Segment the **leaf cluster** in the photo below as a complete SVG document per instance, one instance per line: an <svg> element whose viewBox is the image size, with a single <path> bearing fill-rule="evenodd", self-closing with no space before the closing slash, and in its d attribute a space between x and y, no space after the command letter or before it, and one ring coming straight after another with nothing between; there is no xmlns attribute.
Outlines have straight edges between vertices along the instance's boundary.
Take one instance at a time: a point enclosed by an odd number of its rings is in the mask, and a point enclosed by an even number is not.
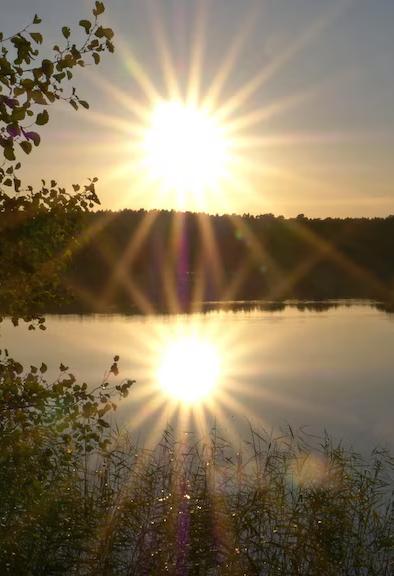
<svg viewBox="0 0 394 576"><path fill-rule="evenodd" d="M39 190L23 184L19 172L22 163L16 159L19 152L28 154L42 142L38 130L50 121L49 107L58 101L65 101L75 109L89 108L89 104L80 98L75 87L71 85L76 69L92 64L99 64L102 53L114 51L112 29L102 26L101 17L105 10L104 4L96 0L90 20L80 20L78 34L66 25L61 28L61 41L51 47L44 47L44 35L38 30L41 20L36 14L31 23L18 32L7 37L0 33L0 155L2 150L4 160L0 168L0 230L1 236L0 255L1 259L0 306L16 319L22 317L27 319L33 329L37 320L30 311L43 301L55 301L65 295L61 285L61 273L69 259L77 237L76 214L90 210L100 203L95 188L97 178L89 179L86 185L74 184L70 192L53 180L42 180Z"/></svg>
<svg viewBox="0 0 394 576"><path fill-rule="evenodd" d="M57 101L62 100L68 102L76 111L80 107L89 108L89 103L80 98L74 86L66 88L74 76L76 68L84 67L90 63L99 64L103 52L114 52L113 30L101 24L100 17L105 9L103 2L95 2L91 20L84 19L79 22L79 27L84 37L81 41L73 40L74 34L69 26L63 26L61 30L62 40L50 48L48 57L43 57L41 47L44 43L44 37L37 27L42 20L36 15L30 24L18 32L6 38L0 32L0 143L5 160L16 161L16 146L26 154L30 154L33 147L40 144L41 137L35 128L44 126L49 120L48 107Z"/></svg>
<svg viewBox="0 0 394 576"><path fill-rule="evenodd" d="M10 196L0 191L0 255L2 279L0 285L0 309L2 313L26 318L42 310L45 301L48 305L59 306L67 296L67 289L64 283L64 273L71 259L73 253L79 246L82 226L81 213L89 210L99 201L95 191L96 178L93 178L85 186L74 185L72 192L68 192L54 180L48 181L43 180L40 190L33 190L31 186L21 194Z"/></svg>
<svg viewBox="0 0 394 576"><path fill-rule="evenodd" d="M26 372L21 364L8 356L6 349L0 359L0 459L7 459L7 454L21 452L40 452L45 460L46 471L59 464L59 459L71 460L86 452L105 449L111 440L105 433L110 427L105 415L116 410L115 397L126 398L134 381L126 379L119 384L111 381L111 375L118 374L118 365L116 359L102 384L90 390L86 382L79 383L66 365L60 364L58 378L51 384L46 379L47 365L33 366Z"/></svg>
<svg viewBox="0 0 394 576"><path fill-rule="evenodd" d="M46 363L26 369L18 362L10 358L6 349L0 358L0 574L67 574L90 534L90 489L86 483L88 462L92 462L94 458L106 457L113 438L114 428L109 426L109 418L116 408L117 398L125 397L133 384L129 379L117 384L111 376L115 371L108 370L106 381L96 388L78 382L67 366L60 364L58 376L54 382L49 382ZM42 537L46 542L47 551L43 553L41 543ZM53 562L52 548L57 550L58 558ZM116 389L121 385L123 394Z"/></svg>

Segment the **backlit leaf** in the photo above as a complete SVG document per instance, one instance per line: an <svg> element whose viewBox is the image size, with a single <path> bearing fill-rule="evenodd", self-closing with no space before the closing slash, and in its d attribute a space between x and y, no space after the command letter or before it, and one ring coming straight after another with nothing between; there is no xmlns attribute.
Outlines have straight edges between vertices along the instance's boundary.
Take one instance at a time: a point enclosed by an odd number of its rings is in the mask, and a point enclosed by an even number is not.
<svg viewBox="0 0 394 576"><path fill-rule="evenodd" d="M44 110L36 116L36 124L39 126L41 126L46 125L49 119L49 115L47 111L48 110Z"/></svg>
<svg viewBox="0 0 394 576"><path fill-rule="evenodd" d="M90 30L92 25L90 21L86 20L81 20L79 23L80 26L84 28L87 34L88 34Z"/></svg>
<svg viewBox="0 0 394 576"><path fill-rule="evenodd" d="M37 32L31 32L30 35L33 40L38 44L42 44L43 40L43 37L41 33Z"/></svg>
<svg viewBox="0 0 394 576"><path fill-rule="evenodd" d="M22 149L26 154L30 154L30 153L32 149L32 144L28 141L27 140L25 141L20 142L20 146Z"/></svg>

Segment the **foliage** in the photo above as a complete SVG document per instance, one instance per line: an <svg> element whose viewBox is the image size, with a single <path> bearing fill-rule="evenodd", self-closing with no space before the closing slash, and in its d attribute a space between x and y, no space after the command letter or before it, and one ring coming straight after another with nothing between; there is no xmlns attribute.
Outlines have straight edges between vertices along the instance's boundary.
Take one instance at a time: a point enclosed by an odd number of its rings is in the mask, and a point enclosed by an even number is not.
<svg viewBox="0 0 394 576"><path fill-rule="evenodd" d="M290 433L277 438L253 431L241 450L235 450L213 430L210 438L198 439L189 435L181 441L169 429L153 451L136 446L127 436L119 436L114 428L106 429L113 442L98 460L92 452L87 455L82 446L74 452L72 467L62 463L64 449L54 436L45 435L49 463L41 467L36 454L30 458L38 442L33 442L27 454L18 455L19 443L9 445L8 459L13 462L14 485L2 472L0 498L7 503L0 530L0 567L3 574L103 575L191 575L266 576L285 574L308 576L346 576L353 575L386 576L390 574L393 550L392 481L393 460L386 453L375 451L368 460L332 444L327 437L310 445L310 439Z"/></svg>
<svg viewBox="0 0 394 576"><path fill-rule="evenodd" d="M83 224L80 217L82 211L91 208L96 197L94 187L95 177L81 192L77 185L73 194L69 194L54 181L47 182L43 180L41 189L30 196L17 194L14 198L7 198L0 210L0 233L1 237L0 254L2 278L0 292L0 307L16 320L20 317L28 319L34 314L41 313L43 303L48 307L60 306L67 298L67 292L64 286L62 273L76 248ZM41 322L41 328L46 326Z"/></svg>
<svg viewBox="0 0 394 576"><path fill-rule="evenodd" d="M57 573L56 565L66 567L69 560L62 553L71 547L71 559L78 550L77 539L85 534L83 526L85 510L89 503L88 486L83 482L89 455L106 452L111 438L108 415L116 409L113 397L126 398L133 382L127 379L117 383L112 378L118 375L118 357L116 357L102 384L93 390L85 383L79 384L66 366L60 365L58 378L51 385L44 379L48 368L43 362L40 367L31 366L30 371L25 373L21 364L9 358L6 351L0 362L0 500L1 504L0 547L0 570L2 574L30 574L29 565L37 564L34 574ZM52 557L51 546L47 550L50 560L55 562L47 572L45 568L45 548L51 540L57 544L56 560Z"/></svg>
<svg viewBox="0 0 394 576"><path fill-rule="evenodd" d="M0 230L2 237L0 258L2 262L0 300L14 318L22 317L31 321L41 301L50 302L61 301L65 296L61 283L60 274L70 257L80 230L80 223L75 217L76 213L92 209L99 201L95 189L96 177L83 186L75 184L69 193L54 180L42 180L42 186L36 191L31 185L23 186L18 174L22 164L17 159L18 154L30 154L33 148L40 145L41 137L36 130L48 123L50 118L49 107L58 101L68 102L75 110L89 107L88 103L80 98L75 87L70 85L77 68L82 68L90 63L99 64L102 54L107 51L114 52L113 31L101 24L101 16L105 9L103 2L96 1L92 14L92 21L84 19L79 22L79 31L73 33L67 25L61 28L62 39L51 48L45 46L43 34L39 30L40 18L36 14L30 24L18 32L7 37L0 33L0 146L5 160L0 167ZM65 214L69 216L68 221L60 217Z"/></svg>
<svg viewBox="0 0 394 576"><path fill-rule="evenodd" d="M100 61L100 54L106 50L113 52L114 48L112 40L114 34L111 28L105 28L100 24L99 17L104 11L103 2L96 2L93 12L93 21L82 20L78 23L85 37L78 43L73 40L71 30L67 25L62 27L63 42L53 46L51 54L43 59L41 46L45 39L37 27L42 21L36 14L31 23L20 31L6 38L0 33L1 54L0 63L0 142L5 158L10 161L15 160L15 147L19 146L26 154L30 153L33 145L38 146L41 138L38 133L30 129L31 125L39 127L47 124L49 117L48 106L59 100L67 101L76 111L80 107L89 108L88 102L80 99L74 87L66 95L64 87L72 78L76 67L84 67L90 57L97 65ZM19 182L15 177L13 183L9 183L8 178L2 182L7 186L14 185L16 192L19 188Z"/></svg>

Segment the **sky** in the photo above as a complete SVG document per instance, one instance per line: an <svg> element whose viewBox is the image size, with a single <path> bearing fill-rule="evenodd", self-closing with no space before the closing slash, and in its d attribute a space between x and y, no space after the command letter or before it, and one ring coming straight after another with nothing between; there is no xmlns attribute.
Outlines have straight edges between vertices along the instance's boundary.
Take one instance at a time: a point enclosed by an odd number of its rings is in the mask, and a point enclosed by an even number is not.
<svg viewBox="0 0 394 576"><path fill-rule="evenodd" d="M394 213L394 0L107 0L104 22L115 30L116 53L105 57L99 67L91 66L78 73L75 81L80 97L89 101L91 108L77 113L62 103L51 108L51 123L41 130L42 144L32 155L24 159L23 178L35 184L42 178L53 178L66 185L84 182L87 177L98 176L98 192L104 208L179 208L175 194L156 193L152 183L146 184L136 169L135 150L139 132L136 104L150 112L154 105L141 82L141 72L164 100L172 98L166 80L166 70L171 69L182 94L186 94L192 77L198 80L200 100L209 94L212 85L219 86L212 113L232 102L237 102L227 121L236 127L237 151L229 179L199 199L188 197L180 207L218 213L272 213L288 217L303 213L308 217L383 216ZM62 25L78 26L78 21L89 14L93 3L87 0L1 0L1 30L6 33L20 30L37 13L43 18L41 28L49 45L57 41Z"/></svg>

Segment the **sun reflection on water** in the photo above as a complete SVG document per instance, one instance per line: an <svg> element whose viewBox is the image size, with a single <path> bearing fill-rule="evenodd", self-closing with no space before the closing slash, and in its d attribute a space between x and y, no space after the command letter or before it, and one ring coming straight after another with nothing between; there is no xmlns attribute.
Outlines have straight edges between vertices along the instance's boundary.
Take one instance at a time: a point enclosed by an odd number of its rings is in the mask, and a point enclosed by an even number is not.
<svg viewBox="0 0 394 576"><path fill-rule="evenodd" d="M264 370L268 376L275 369L270 363L268 350L275 345L275 337L254 338L255 330L251 324L243 321L250 316L242 312L218 310L206 313L182 314L163 316L148 316L115 323L112 334L118 343L117 350L120 356L122 374L131 374L136 383L131 394L119 407L118 418L130 433L138 434L146 446L153 446L160 438L165 430L170 429L177 438L187 433L203 438L215 427L224 432L227 438L235 442L239 441L239 430L255 425L265 425L265 416L261 408L261 402L286 402L287 400L267 386L261 371L261 358L264 357ZM259 386L254 384L259 377Z"/></svg>
<svg viewBox="0 0 394 576"><path fill-rule="evenodd" d="M122 407L122 417L127 423L128 429L143 433L147 445L153 445L169 425L176 434L196 432L202 437L217 423L231 437L235 430L235 418L254 420L256 415L245 403L245 399L252 393L247 386L248 379L257 371L259 365L254 361L263 347L262 343L252 342L246 336L242 321L235 327L232 321L233 312L215 312L208 314L178 315L156 318L154 322L138 321L138 330L133 330L132 345L130 347L130 329L125 326L125 341L127 345L124 351L120 350L120 356L130 363L136 383L132 394Z"/></svg>
<svg viewBox="0 0 394 576"><path fill-rule="evenodd" d="M193 335L186 335L177 339L170 341L159 358L159 364L157 372L157 379L162 390L174 399L190 406L204 402L215 393L215 389L219 381L221 364L219 351L213 342L195 334Z"/></svg>

